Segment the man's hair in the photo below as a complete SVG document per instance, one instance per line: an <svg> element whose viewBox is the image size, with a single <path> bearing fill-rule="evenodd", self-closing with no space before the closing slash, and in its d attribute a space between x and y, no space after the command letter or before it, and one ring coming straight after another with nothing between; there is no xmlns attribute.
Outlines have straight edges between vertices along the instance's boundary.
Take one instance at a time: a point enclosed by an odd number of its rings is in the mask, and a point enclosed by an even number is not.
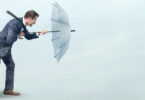
<svg viewBox="0 0 145 100"><path fill-rule="evenodd" d="M29 18L30 16L33 20L35 17L39 17L39 14L33 10L30 10L26 12L24 18Z"/></svg>

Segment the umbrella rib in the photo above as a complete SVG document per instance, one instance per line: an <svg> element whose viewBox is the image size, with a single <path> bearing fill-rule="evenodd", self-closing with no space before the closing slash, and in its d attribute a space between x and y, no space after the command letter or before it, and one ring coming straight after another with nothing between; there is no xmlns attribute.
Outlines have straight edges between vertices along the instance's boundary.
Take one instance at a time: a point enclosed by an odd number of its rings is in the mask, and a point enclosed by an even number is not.
<svg viewBox="0 0 145 100"><path fill-rule="evenodd" d="M57 37L57 38L52 39L52 41L59 39L61 37Z"/></svg>
<svg viewBox="0 0 145 100"><path fill-rule="evenodd" d="M64 43L64 44L59 47L59 48L63 48L64 46L68 44L69 43Z"/></svg>
<svg viewBox="0 0 145 100"><path fill-rule="evenodd" d="M55 57L59 56L59 54L58 52L56 55L53 56Z"/></svg>
<svg viewBox="0 0 145 100"><path fill-rule="evenodd" d="M57 57L59 55L57 54L53 57Z"/></svg>
<svg viewBox="0 0 145 100"><path fill-rule="evenodd" d="M60 20L51 19L51 20L56 22L60 22Z"/></svg>
<svg viewBox="0 0 145 100"><path fill-rule="evenodd" d="M63 22L59 20L51 19L51 21L52 21L64 24L64 25L71 26L67 23Z"/></svg>

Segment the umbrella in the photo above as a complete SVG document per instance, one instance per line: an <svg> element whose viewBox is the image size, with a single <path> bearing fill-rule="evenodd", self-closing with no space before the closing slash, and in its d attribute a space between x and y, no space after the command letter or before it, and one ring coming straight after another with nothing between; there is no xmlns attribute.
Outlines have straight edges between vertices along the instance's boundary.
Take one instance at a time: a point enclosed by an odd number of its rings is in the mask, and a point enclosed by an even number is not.
<svg viewBox="0 0 145 100"><path fill-rule="evenodd" d="M69 44L71 37L71 32L75 32L75 30L70 30L70 26L69 19L66 13L63 9L59 4L55 2L52 7L52 16L51 20L52 24L52 30L57 30L57 32L52 32L52 41L54 49L54 56L57 60L58 63L62 57L63 57L67 50L69 46Z"/></svg>

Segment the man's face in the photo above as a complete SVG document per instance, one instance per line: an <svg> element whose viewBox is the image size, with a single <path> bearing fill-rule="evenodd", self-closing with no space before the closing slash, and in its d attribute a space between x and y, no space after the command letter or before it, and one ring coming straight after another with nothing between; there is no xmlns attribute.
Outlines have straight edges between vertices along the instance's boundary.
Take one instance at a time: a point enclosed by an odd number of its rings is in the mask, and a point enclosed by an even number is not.
<svg viewBox="0 0 145 100"><path fill-rule="evenodd" d="M27 23L28 26L32 27L32 25L36 23L37 18L36 16L33 20L31 17L29 17Z"/></svg>

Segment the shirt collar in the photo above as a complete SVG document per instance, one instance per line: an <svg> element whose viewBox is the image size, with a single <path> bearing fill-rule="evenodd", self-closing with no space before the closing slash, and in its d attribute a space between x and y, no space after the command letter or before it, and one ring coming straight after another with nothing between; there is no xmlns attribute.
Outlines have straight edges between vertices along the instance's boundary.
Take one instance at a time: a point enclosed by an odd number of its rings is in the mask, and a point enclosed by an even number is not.
<svg viewBox="0 0 145 100"><path fill-rule="evenodd" d="M23 24L26 26L24 19L24 16L23 19Z"/></svg>

